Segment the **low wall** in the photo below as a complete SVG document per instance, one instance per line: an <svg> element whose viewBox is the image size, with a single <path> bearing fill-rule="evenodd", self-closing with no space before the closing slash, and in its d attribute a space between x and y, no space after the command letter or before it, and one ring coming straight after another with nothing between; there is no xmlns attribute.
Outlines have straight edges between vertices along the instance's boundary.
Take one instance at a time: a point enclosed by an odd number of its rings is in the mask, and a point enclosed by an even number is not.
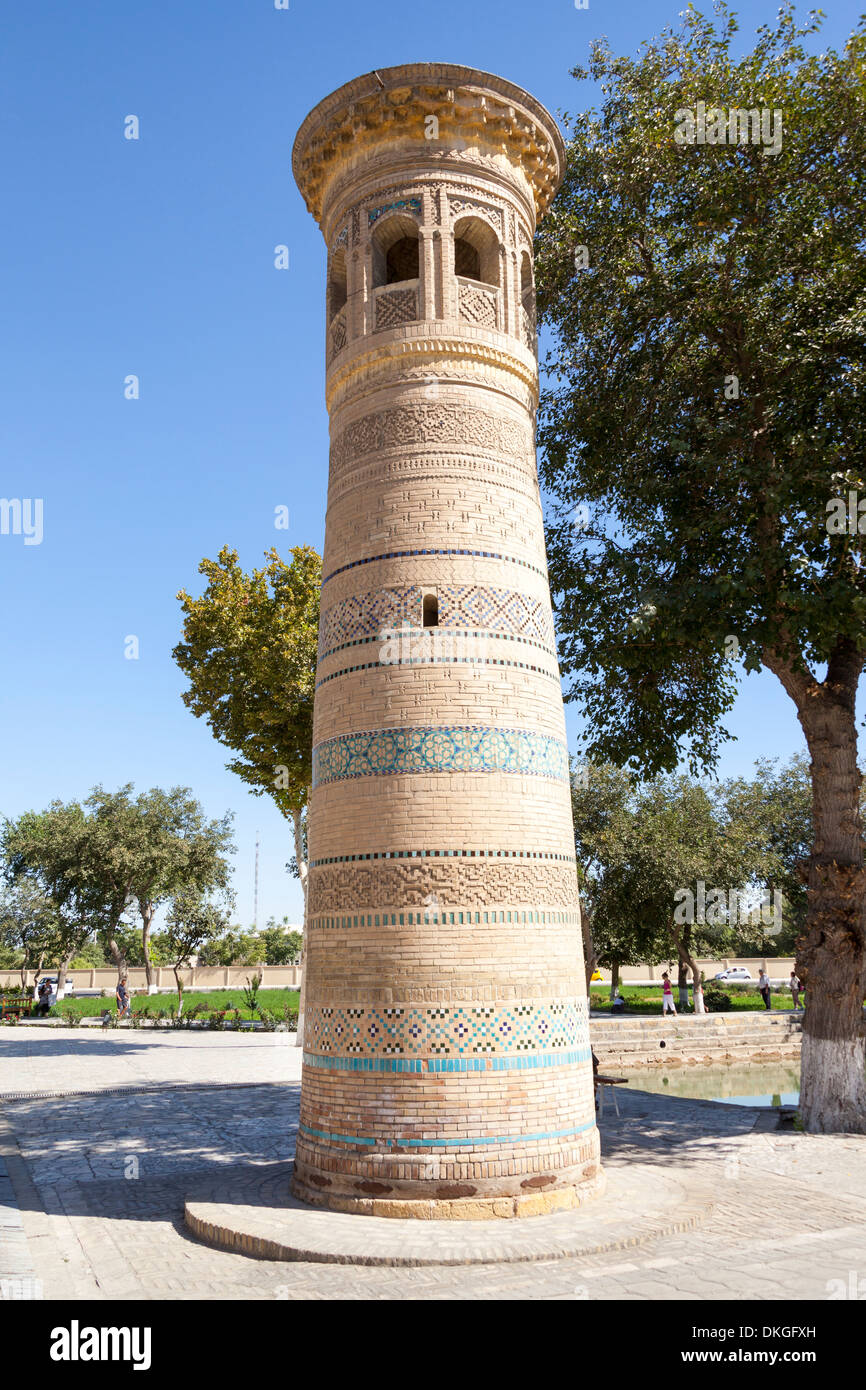
<svg viewBox="0 0 866 1390"><path fill-rule="evenodd" d="M716 974L732 967L746 967L756 982L761 969L766 969L772 982L787 982L794 967L794 958L750 958L732 957L713 960L697 957L697 963L707 982ZM620 981L623 985L661 982L662 974L667 969L675 983L677 975L677 961L673 960L654 965L642 964L620 967ZM611 971L603 966L598 968L604 980L594 982L596 987L601 988L611 980Z"/></svg>
<svg viewBox="0 0 866 1390"><path fill-rule="evenodd" d="M301 966L234 966L230 967L195 967L181 971L186 990L233 988L243 987L248 978L261 971L263 988L299 988L301 973ZM73 993L79 990L105 990L113 994L117 984L117 970L111 966L93 969L71 970L68 974L67 993ZM160 967L153 970L154 983L161 990L175 992L176 984L173 970L168 967ZM147 985L144 967L130 967L126 973L132 993L145 990ZM20 971L0 969L0 986L20 984ZM26 983L32 984L35 972L27 972ZM56 967L50 969L46 967L41 974L56 974Z"/></svg>
<svg viewBox="0 0 866 1390"><path fill-rule="evenodd" d="M263 988L299 988L301 979L301 966L261 966L196 967L182 971L188 989L238 988L244 985L247 977L261 970ZM722 970L735 966L746 966L756 982L760 970L765 967L774 982L787 981L794 966L793 958L732 958L717 960L697 959L707 981ZM117 982L117 972L112 966L102 968L69 971L69 991L103 989L113 993ZM653 966L644 964L620 967L620 979L623 984L658 983L664 970L669 968L668 962ZM175 991L174 972L168 967L154 968L154 982L160 990ZM147 988L144 967L131 967L128 971L129 985L135 991ZM0 987L19 984L21 974L13 969L0 969ZM595 987L601 989L610 982L611 972L601 968L603 980L595 982ZM42 973L56 973L56 967L46 967ZM33 972L28 972L27 983L33 983Z"/></svg>
<svg viewBox="0 0 866 1390"><path fill-rule="evenodd" d="M800 1054L802 1012L792 1013L710 1013L703 1016L642 1018L590 1019L591 1044L603 1071L622 1068L675 1066L750 1061L756 1062L798 1058Z"/></svg>

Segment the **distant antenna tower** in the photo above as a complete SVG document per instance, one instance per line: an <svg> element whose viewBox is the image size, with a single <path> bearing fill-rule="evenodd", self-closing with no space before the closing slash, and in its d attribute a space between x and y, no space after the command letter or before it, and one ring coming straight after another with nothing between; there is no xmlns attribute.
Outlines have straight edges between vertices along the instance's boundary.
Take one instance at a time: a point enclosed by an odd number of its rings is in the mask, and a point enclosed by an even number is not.
<svg viewBox="0 0 866 1390"><path fill-rule="evenodd" d="M254 893L254 914L253 929L257 931L258 907L259 862L259 833L257 830L256 839L255 862Z"/></svg>

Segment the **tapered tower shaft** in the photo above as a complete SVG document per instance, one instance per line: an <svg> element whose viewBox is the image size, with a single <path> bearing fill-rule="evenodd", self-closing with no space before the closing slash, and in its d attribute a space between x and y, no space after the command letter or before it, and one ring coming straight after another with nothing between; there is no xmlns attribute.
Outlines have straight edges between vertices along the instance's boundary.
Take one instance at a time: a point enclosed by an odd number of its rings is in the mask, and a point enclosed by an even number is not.
<svg viewBox="0 0 866 1390"><path fill-rule="evenodd" d="M314 786L310 811L306 1000L301 1118L294 1179L296 1194L333 1207L389 1215L472 1216L526 1214L573 1205L600 1186L564 717L556 656L534 448L537 383L532 255L534 229L561 177L563 144L552 118L529 94L501 79L453 64L416 64L367 75L336 91L312 111L297 134L294 175L327 243L326 354L331 447L314 732Z"/></svg>

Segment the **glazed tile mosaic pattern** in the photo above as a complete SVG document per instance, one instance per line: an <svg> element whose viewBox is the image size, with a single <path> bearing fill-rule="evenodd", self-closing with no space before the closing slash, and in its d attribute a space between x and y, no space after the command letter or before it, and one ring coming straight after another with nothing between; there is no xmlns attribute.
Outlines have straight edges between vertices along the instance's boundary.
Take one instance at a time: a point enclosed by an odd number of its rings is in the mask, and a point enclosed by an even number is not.
<svg viewBox="0 0 866 1390"><path fill-rule="evenodd" d="M439 627L482 628L491 633L519 634L539 642L552 653L556 649L550 603L517 591L469 585L440 585L438 589ZM421 586L396 586L353 596L335 604L320 616L319 657L351 640L382 633L384 629L395 629L405 622L422 627L422 592Z"/></svg>
<svg viewBox="0 0 866 1390"><path fill-rule="evenodd" d="M333 1057L471 1057L568 1054L588 1047L588 1009L583 999L520 1003L413 1007L356 1007L314 1006L308 1010L304 1049L310 1053Z"/></svg>
<svg viewBox="0 0 866 1390"><path fill-rule="evenodd" d="M368 213L368 225L372 226L384 214L391 211L408 212L420 217L421 209L421 201L419 197L410 197L370 209Z"/></svg>
<svg viewBox="0 0 866 1390"><path fill-rule="evenodd" d="M567 745L548 735L524 731L471 727L467 728L397 728L337 736L318 745L313 751L313 787L350 778L432 773L487 772L539 776L567 781L569 773Z"/></svg>

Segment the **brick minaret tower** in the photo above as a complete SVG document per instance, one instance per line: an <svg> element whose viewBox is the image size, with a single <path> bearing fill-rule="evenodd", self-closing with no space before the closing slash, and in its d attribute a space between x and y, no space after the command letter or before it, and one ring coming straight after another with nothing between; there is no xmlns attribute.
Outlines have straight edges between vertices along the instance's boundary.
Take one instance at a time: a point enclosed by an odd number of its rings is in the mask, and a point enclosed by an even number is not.
<svg viewBox="0 0 866 1390"><path fill-rule="evenodd" d="M563 143L551 116L525 91L495 76L452 64L412 64L359 77L325 99L307 116L294 143L293 173L327 243L326 388L331 444L314 736L314 784L309 820L309 877L303 1082L294 1192L331 1208L397 1216L527 1215L574 1205L601 1186L578 904L567 751L534 450L537 385L532 250L536 218L545 212L562 174Z"/></svg>

